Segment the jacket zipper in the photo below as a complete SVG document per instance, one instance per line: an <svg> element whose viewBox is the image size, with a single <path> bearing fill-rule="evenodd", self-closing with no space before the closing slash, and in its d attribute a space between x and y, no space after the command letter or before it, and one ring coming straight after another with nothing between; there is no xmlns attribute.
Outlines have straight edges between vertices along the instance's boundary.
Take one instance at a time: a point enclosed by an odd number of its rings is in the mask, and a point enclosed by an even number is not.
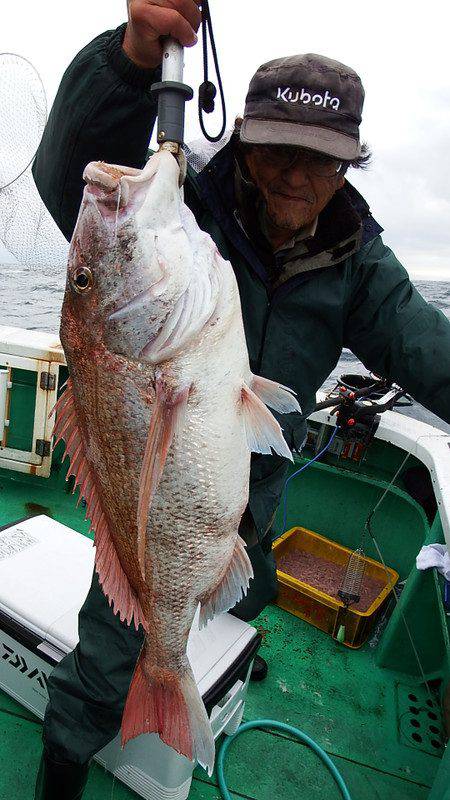
<svg viewBox="0 0 450 800"><path fill-rule="evenodd" d="M258 375L261 368L262 357L264 348L267 329L269 320L273 306L274 297L276 293L276 289L270 295L268 294L267 306L262 335L262 339L258 359ZM277 263L277 258L275 253L274 258ZM277 265L279 268L280 266L278 263Z"/></svg>

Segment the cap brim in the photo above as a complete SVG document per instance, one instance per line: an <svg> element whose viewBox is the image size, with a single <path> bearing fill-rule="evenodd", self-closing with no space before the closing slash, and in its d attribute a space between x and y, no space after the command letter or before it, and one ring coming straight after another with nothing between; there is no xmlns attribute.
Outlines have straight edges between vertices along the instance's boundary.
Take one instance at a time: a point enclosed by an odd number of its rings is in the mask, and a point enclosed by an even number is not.
<svg viewBox="0 0 450 800"><path fill-rule="evenodd" d="M279 120L279 121L245 118L240 129L240 138L242 142L250 144L285 145L303 147L329 155L339 159L351 161L360 155L361 149L359 141L345 134L322 127Z"/></svg>

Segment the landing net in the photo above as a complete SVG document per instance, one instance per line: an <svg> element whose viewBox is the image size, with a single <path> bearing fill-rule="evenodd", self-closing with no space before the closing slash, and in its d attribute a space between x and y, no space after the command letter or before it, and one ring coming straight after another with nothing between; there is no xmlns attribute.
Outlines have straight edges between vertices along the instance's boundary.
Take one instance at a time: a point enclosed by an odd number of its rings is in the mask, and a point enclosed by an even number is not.
<svg viewBox="0 0 450 800"><path fill-rule="evenodd" d="M47 104L45 90L39 74L30 62L17 54L0 53L0 264L9 253L22 266L53 268L66 263L68 245L40 199L31 174L31 166L47 120Z"/></svg>

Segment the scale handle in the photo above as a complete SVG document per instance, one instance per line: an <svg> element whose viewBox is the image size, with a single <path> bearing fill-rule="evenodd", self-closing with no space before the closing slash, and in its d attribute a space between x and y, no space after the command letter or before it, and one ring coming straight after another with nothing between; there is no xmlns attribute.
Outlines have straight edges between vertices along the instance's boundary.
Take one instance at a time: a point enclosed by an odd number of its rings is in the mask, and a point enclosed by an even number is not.
<svg viewBox="0 0 450 800"><path fill-rule="evenodd" d="M169 142L179 145L183 143L184 132L185 102L193 97L192 88L183 83L184 49L180 43L172 37L168 37L164 45L162 65L162 81L152 85L151 90L154 95L158 97L158 109L157 140L159 145Z"/></svg>

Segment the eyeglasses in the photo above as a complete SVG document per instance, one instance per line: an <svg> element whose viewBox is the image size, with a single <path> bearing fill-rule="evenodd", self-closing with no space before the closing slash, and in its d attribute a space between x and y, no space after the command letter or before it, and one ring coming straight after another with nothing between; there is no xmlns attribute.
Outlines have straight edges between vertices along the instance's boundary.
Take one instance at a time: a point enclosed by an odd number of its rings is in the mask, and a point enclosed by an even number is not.
<svg viewBox="0 0 450 800"><path fill-rule="evenodd" d="M270 164L278 169L282 170L291 169L299 160L309 172L319 177L332 178L344 173L346 166L344 162L319 154L312 153L296 147L276 145L255 145L254 149L260 157Z"/></svg>

